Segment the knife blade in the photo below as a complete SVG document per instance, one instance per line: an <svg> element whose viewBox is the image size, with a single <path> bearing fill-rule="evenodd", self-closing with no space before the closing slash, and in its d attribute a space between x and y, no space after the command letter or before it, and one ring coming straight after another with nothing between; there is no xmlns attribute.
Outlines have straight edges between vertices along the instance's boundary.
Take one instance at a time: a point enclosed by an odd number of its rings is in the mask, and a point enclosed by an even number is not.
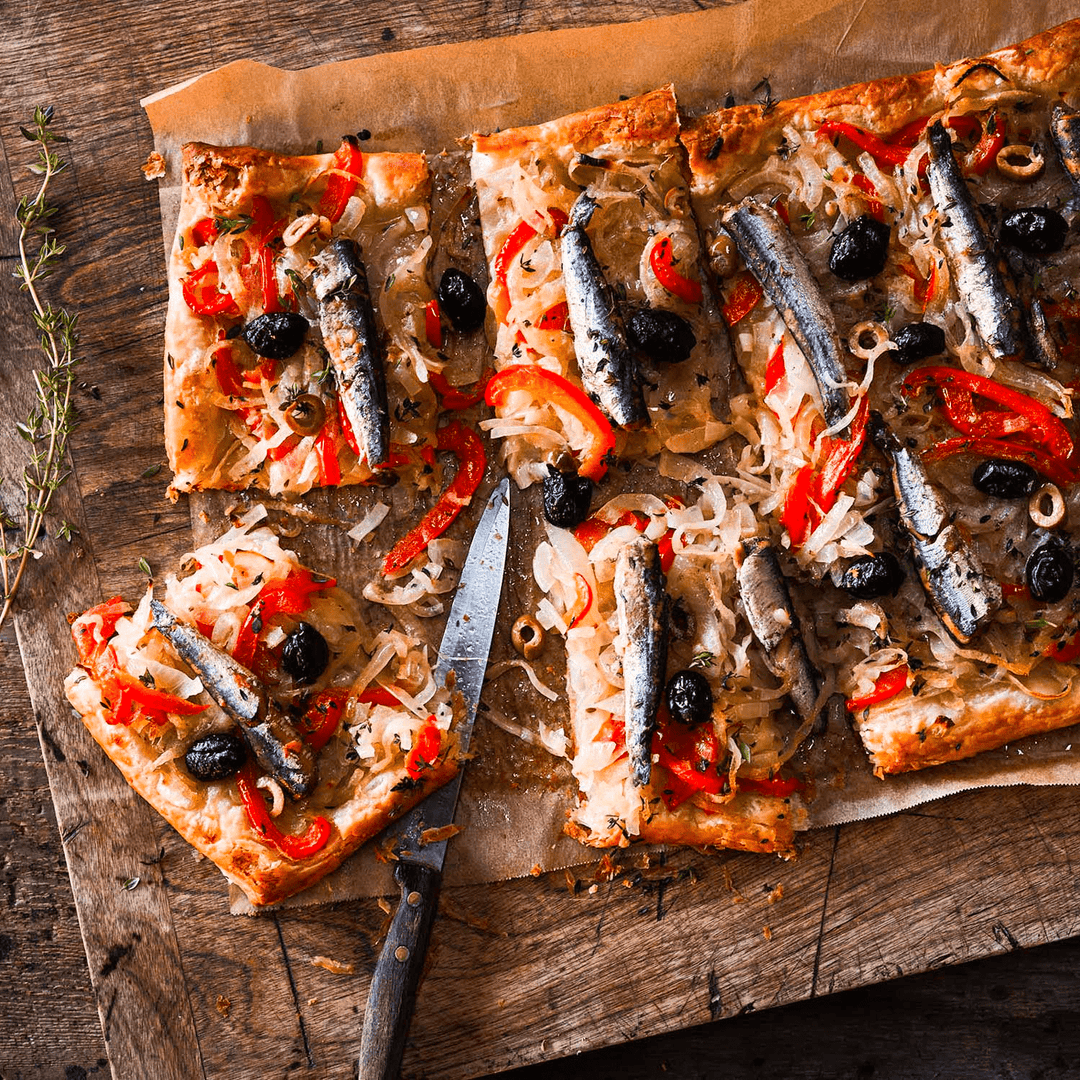
<svg viewBox="0 0 1080 1080"><path fill-rule="evenodd" d="M401 887L401 897L375 968L364 1014L358 1080L389 1080L398 1074L437 903L448 840L422 844L421 835L425 830L452 825L464 770L464 764L453 779L416 806L389 831L397 837L395 877ZM449 616L435 671L436 684L444 683L452 669L455 689L464 698L464 716L457 729L462 755L469 747L498 609L506 557L510 512L510 482L505 477L492 493L475 532Z"/></svg>

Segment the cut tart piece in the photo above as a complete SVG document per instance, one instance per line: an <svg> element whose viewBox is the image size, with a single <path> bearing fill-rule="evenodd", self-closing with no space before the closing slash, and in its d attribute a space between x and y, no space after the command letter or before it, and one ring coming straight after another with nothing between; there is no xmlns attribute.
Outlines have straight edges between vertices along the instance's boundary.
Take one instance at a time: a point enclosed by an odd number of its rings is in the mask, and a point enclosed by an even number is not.
<svg viewBox="0 0 1080 1080"><path fill-rule="evenodd" d="M691 163L693 203L703 228L746 389L730 405L744 445L735 448L744 482L769 480L769 495L755 501L776 542L788 547L807 582L820 583L813 625L877 772L898 772L963 758L1027 735L1069 725L1080 716L1078 593L1073 589L1078 499L1073 389L1080 374L1073 281L1080 266L1080 246L1070 234L1076 142L1070 106L1080 92L1080 22L1073 22L981 58L778 103L723 109L685 125L682 135Z"/></svg>
<svg viewBox="0 0 1080 1080"><path fill-rule="evenodd" d="M757 534L759 525L749 503L723 477L704 477L701 499L691 506L645 494L617 496L573 531L550 527L534 558L534 576L546 595L536 614L542 626L566 635L567 691L573 737L572 769L580 789L579 802L569 814L568 833L591 847L623 846L638 840L793 854L795 832L806 827L805 781L793 774L788 762L816 724L829 696L828 682L809 661L797 672L789 661L800 637L799 622L773 551Z"/></svg>
<svg viewBox="0 0 1080 1080"><path fill-rule="evenodd" d="M730 348L701 270L698 232L690 212L675 96L670 87L538 125L473 136L472 165L489 268L488 296L498 372L489 384L487 399L498 415L489 425L491 436L503 439L508 467L520 487L545 479L551 466L599 481L613 457L649 457L662 447L688 453L715 444L723 429L714 416L713 400L726 401Z"/></svg>
<svg viewBox="0 0 1080 1080"><path fill-rule="evenodd" d="M452 777L458 769L449 693L436 685L425 647L396 629L372 629L362 606L330 580L302 566L269 528L251 528L251 517L187 557L180 574L167 577L161 602L148 590L133 611L118 597L90 609L72 622L79 663L65 681L67 696L94 737L130 783L188 842L211 859L257 906L277 902L317 881L405 810Z"/></svg>

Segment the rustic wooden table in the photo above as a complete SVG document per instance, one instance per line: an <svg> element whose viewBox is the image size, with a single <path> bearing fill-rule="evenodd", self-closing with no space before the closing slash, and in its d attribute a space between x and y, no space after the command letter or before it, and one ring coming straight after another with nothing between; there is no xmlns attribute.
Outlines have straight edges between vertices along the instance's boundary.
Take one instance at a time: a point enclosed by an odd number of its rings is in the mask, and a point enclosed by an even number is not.
<svg viewBox="0 0 1080 1080"><path fill-rule="evenodd" d="M83 340L72 480L60 493L56 513L79 528L74 543L50 543L27 583L18 617L0 638L0 844L3 852L0 915L0 1079L73 1080L114 1070L116 1077L352 1077L367 981L384 916L372 900L245 921L227 915L222 880L129 792L60 700L58 673L68 665L65 612L139 585L138 559L149 551L162 566L189 546L189 511L162 498L159 361L165 287L156 189L137 172L152 145L139 97L231 59L250 56L287 67L470 38L665 14L703 6L677 0L591 8L566 2L322 5L306 0L249 5L44 0L36 5L6 5L0 47L0 123L6 182L0 191L0 259L12 263L14 201L30 188L27 147L18 130L35 104L54 104L73 166L56 187L68 255L48 291L81 314ZM1080 1077L1080 943L1080 892L1071 861L1080 841L1080 798L1074 790L1015 789L963 795L890 818L812 833L797 863L685 853L643 870L629 857L613 882L579 869L574 891L563 874L445 892L405 1065L408 1075L480 1076L520 1066L517 1078L679 1076ZM2 492L10 501L23 450L10 421L26 412L33 339L24 298L6 273L0 281L0 319L8 345L0 371ZM332 975L308 962L320 952L355 962L356 975Z"/></svg>

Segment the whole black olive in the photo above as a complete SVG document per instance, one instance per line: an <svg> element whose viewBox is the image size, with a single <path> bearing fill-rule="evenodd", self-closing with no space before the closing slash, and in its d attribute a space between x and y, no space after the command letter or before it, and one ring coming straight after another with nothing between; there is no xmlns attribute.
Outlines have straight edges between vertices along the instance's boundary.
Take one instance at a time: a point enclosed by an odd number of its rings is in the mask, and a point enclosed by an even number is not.
<svg viewBox="0 0 1080 1080"><path fill-rule="evenodd" d="M655 363L679 363L688 359L697 342L690 324L676 312L646 308L635 311L627 320L627 330L632 343Z"/></svg>
<svg viewBox="0 0 1080 1080"><path fill-rule="evenodd" d="M572 528L587 519L594 486L592 480L573 472L562 472L550 465L548 475L544 478L542 487L544 516L549 523L562 528Z"/></svg>
<svg viewBox="0 0 1080 1080"><path fill-rule="evenodd" d="M281 666L284 671L300 684L311 684L325 671L330 659L329 647L323 635L313 626L302 621L285 639L281 656Z"/></svg>
<svg viewBox="0 0 1080 1080"><path fill-rule="evenodd" d="M445 314L458 331L469 332L477 329L483 324L486 312L486 301L482 290L470 276L456 268L450 267L442 274L437 293L441 313Z"/></svg>
<svg viewBox="0 0 1080 1080"><path fill-rule="evenodd" d="M1065 598L1072 586L1075 573L1073 560L1064 548L1054 543L1046 543L1032 552L1027 561L1026 568L1026 580L1032 596L1036 601L1044 603L1055 603Z"/></svg>
<svg viewBox="0 0 1080 1080"><path fill-rule="evenodd" d="M1014 210L1007 214L1002 223L1000 235L1003 242L1031 255L1043 255L1060 251L1064 245L1068 226L1061 214L1049 208L1035 207Z"/></svg>
<svg viewBox="0 0 1080 1080"><path fill-rule="evenodd" d="M668 682L665 689L665 700L671 719L686 726L693 727L711 720L713 707L712 691L707 679L698 671L687 669L675 673Z"/></svg>
<svg viewBox="0 0 1080 1080"><path fill-rule="evenodd" d="M945 335L942 328L932 323L921 322L905 325L892 335L897 348L888 353L894 362L905 365L944 353L946 348Z"/></svg>
<svg viewBox="0 0 1080 1080"><path fill-rule="evenodd" d="M260 315L245 325L240 335L254 353L267 358L281 360L289 358L300 349L308 329L308 322L301 314L290 312L277 312Z"/></svg>
<svg viewBox="0 0 1080 1080"><path fill-rule="evenodd" d="M1038 475L1035 469L1027 463L1000 459L987 459L979 464L973 471L972 482L975 488L985 494L1004 499L1019 499L1030 495L1038 482Z"/></svg>
<svg viewBox="0 0 1080 1080"><path fill-rule="evenodd" d="M895 595L904 579L904 573L896 557L888 551L860 557L853 560L845 569L840 581L840 586L856 599L867 600L878 598L887 594Z"/></svg>
<svg viewBox="0 0 1080 1080"><path fill-rule="evenodd" d="M213 733L198 740L189 747L184 757L184 761L188 771L194 778L203 781L213 781L225 779L236 774L247 760L247 750L245 744L237 735L230 733Z"/></svg>
<svg viewBox="0 0 1080 1080"><path fill-rule="evenodd" d="M869 215L862 215L846 227L835 239L829 259L829 268L837 276L846 281L852 282L871 278L883 270L887 259L890 234L890 227Z"/></svg>

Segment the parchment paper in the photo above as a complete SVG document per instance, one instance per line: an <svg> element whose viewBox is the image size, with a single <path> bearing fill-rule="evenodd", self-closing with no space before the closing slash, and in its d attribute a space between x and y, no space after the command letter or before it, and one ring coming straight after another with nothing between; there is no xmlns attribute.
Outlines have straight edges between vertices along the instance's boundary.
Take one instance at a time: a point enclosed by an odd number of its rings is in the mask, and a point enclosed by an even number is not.
<svg viewBox="0 0 1080 1080"><path fill-rule="evenodd" d="M533 123L674 82L681 105L690 114L709 110L731 90L739 101L753 100L764 76L777 99L922 68L999 48L1064 21L1077 13L1068 2L988 5L978 0L908 4L891 0L748 0L717 9L643 22L546 33L385 54L298 71L281 70L242 60L157 94L143 101L167 169L159 187L166 252L171 245L180 196L179 149L186 141L256 145L291 153L335 146L343 132L371 131L365 150L424 150L435 154L473 131ZM594 860L596 855L559 835L574 789L566 764L521 752L520 743L479 718L475 744L487 767L470 764L458 817L466 829L450 848L446 870L447 884L492 881ZM1080 783L1080 733L1077 729L1036 737L967 761L883 781L874 778L852 731L830 732L830 762L810 811L813 827L886 814L976 786ZM536 526L534 497L515 521L516 565L511 569L492 660L509 655L508 627L534 600L526 550ZM321 902L394 892L388 870L367 850L295 902ZM538 718L565 725L564 704L546 702L512 672L486 700L534 731ZM304 534L295 544L321 567L329 550L339 576L361 582L373 556L351 550L340 529L326 524ZM191 502L197 542L218 534L225 500L217 496L195 496ZM356 520L371 493L331 491L313 500L329 516ZM556 687L562 668L554 643L544 676ZM234 889L233 911L251 910ZM810 763L823 752L820 742L805 754Z"/></svg>

